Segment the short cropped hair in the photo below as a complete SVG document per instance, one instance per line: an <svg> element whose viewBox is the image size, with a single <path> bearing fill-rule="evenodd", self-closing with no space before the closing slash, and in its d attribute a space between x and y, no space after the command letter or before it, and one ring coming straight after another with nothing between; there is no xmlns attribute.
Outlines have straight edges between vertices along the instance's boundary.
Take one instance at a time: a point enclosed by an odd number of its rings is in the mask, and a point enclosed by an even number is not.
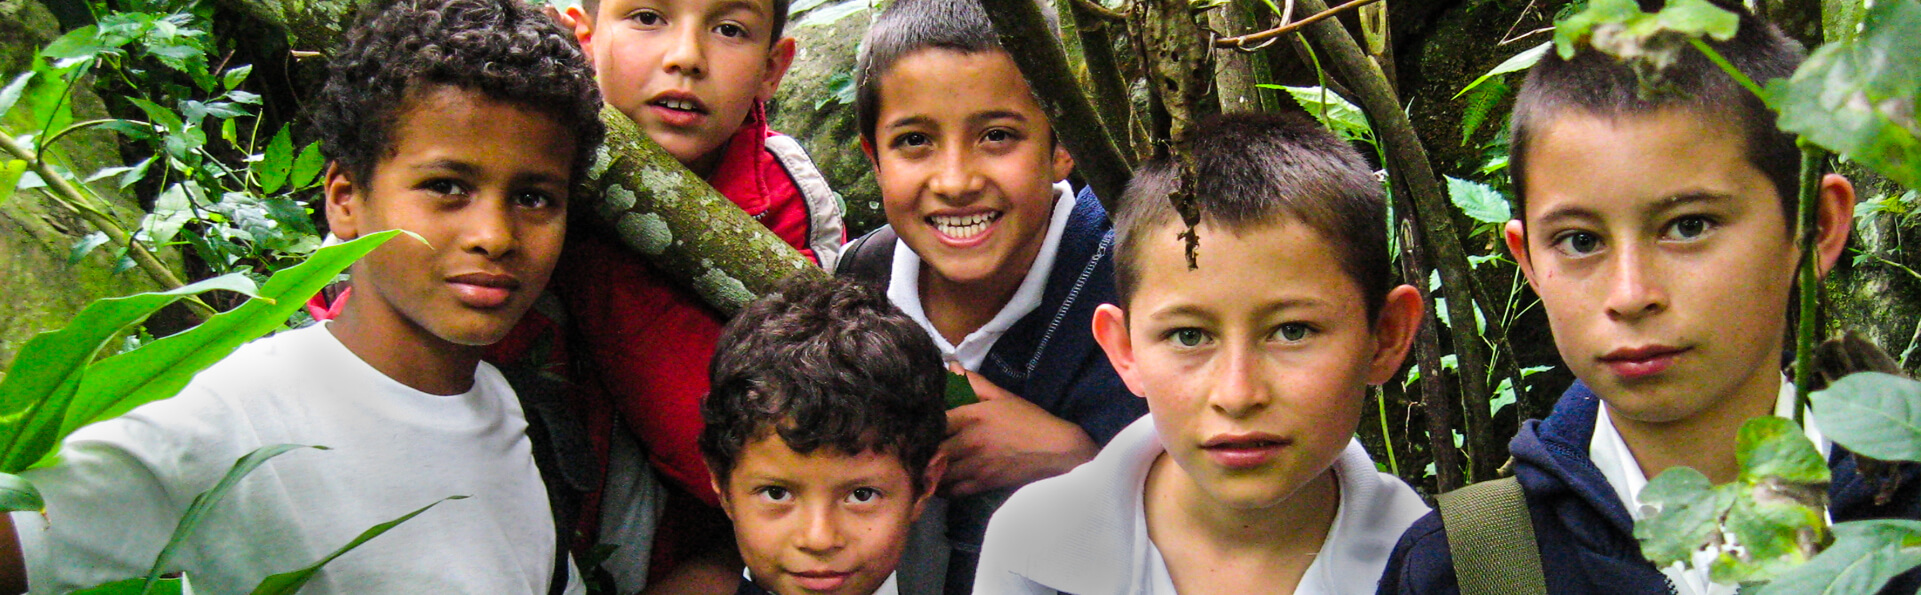
<svg viewBox="0 0 1921 595"><path fill-rule="evenodd" d="M769 0L773 25L769 42L770 44L782 38L789 16L790 0ZM581 7L589 19L596 18L600 0L581 0Z"/></svg>
<svg viewBox="0 0 1921 595"><path fill-rule="evenodd" d="M859 47L856 71L856 111L861 136L871 143L875 136L879 111L879 81L900 59L922 50L941 49L969 55L991 52L1004 52L995 30L977 0L894 0L881 13L868 31ZM1050 2L1038 1L1051 31L1059 31L1058 18Z"/></svg>
<svg viewBox="0 0 1921 595"><path fill-rule="evenodd" d="M599 118L601 98L593 73L571 35L543 13L519 0L399 0L367 8L330 64L327 81L312 103L311 118L325 154L345 169L357 186L370 183L375 163L392 154L401 117L423 95L441 87L458 88L553 117L574 138L573 180L580 181L604 133Z"/></svg>
<svg viewBox="0 0 1921 595"><path fill-rule="evenodd" d="M711 391L700 406L705 425L697 441L706 463L722 486L726 486L742 452L748 443L777 435L794 451L805 454L827 446L849 455L872 451L895 455L912 476L916 491L928 489L923 474L945 436L944 374L940 352L924 329L894 306L878 288L842 279L797 275L746 308L724 327L710 366Z"/></svg>
<svg viewBox="0 0 1921 595"><path fill-rule="evenodd" d="M1200 209L1201 221L1237 233L1256 227L1291 222L1301 224L1321 235L1331 245L1341 268L1361 289L1370 326L1378 315L1390 287L1391 273L1386 234L1385 191L1358 151L1303 114L1232 113L1205 119L1193 136L1192 154L1197 179L1193 197ZM1124 306L1130 304L1141 279L1142 245L1155 241L1154 233L1173 238L1180 220L1168 197L1180 187L1177 164L1163 157L1143 165L1127 186L1114 216L1117 287ZM1197 266L1207 267L1207 238L1200 237Z"/></svg>
<svg viewBox="0 0 1921 595"><path fill-rule="evenodd" d="M1587 47L1566 61L1551 51L1528 72L1512 111L1510 171L1518 218L1525 222L1529 149L1553 120L1571 111L1608 118L1649 114L1669 109L1685 109L1701 120L1727 122L1742 142L1745 159L1773 182L1788 222L1796 218L1800 153L1794 135L1778 130L1776 114L1759 98L1744 88L1703 53L1690 45L1681 48L1676 60L1661 72L1659 88L1646 89L1630 65ZM1739 15L1737 35L1725 42L1707 39L1707 45L1757 84L1792 75L1805 58L1804 48L1772 25L1761 20L1734 0L1711 0L1717 5ZM1639 0L1643 11L1659 10L1666 0Z"/></svg>

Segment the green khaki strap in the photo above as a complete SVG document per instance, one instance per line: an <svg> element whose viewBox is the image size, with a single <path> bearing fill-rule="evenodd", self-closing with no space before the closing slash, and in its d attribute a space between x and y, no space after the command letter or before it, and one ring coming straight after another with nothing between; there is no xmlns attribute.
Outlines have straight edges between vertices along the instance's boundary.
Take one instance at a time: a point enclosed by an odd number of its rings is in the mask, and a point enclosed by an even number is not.
<svg viewBox="0 0 1921 595"><path fill-rule="evenodd" d="M1462 595L1543 595L1547 593L1544 574L1537 543L1522 488L1514 477L1476 483L1438 496L1439 509L1452 555L1457 581Z"/></svg>

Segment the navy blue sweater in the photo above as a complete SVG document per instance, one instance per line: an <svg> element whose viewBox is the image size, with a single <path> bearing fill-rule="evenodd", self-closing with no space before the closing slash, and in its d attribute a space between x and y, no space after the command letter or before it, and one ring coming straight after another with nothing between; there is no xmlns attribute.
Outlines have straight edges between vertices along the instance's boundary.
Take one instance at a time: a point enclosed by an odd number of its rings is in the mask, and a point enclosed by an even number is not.
<svg viewBox="0 0 1921 595"><path fill-rule="evenodd" d="M1666 593L1672 591L1665 576L1644 558L1632 533L1632 517L1587 455L1601 400L1578 381L1564 394L1547 420L1529 420L1509 445L1515 460L1515 474L1525 493L1541 556L1549 593ZM1380 582L1380 593L1458 594L1451 552L1437 511L1416 522L1402 537ZM1921 475L1910 470L1897 493L1887 506L1874 506L1874 488L1855 471L1854 457L1837 444L1831 454L1830 511L1835 522L1879 518L1921 519ZM1913 593L1921 583L1921 572L1910 572L1897 578L1884 592Z"/></svg>

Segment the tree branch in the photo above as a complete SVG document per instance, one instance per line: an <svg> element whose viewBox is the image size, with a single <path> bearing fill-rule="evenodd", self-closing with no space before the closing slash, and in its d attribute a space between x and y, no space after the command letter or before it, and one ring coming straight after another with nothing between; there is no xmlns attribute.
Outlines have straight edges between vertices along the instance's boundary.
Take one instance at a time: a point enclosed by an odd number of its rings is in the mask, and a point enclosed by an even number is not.
<svg viewBox="0 0 1921 595"><path fill-rule="evenodd" d="M1125 9L1119 10L1109 9L1092 0L1071 0L1072 7L1077 15L1082 13L1108 21L1115 22L1121 22L1125 20ZM1081 26L1086 26L1090 23L1082 21Z"/></svg>
<svg viewBox="0 0 1921 595"><path fill-rule="evenodd" d="M1112 213L1131 174L1131 160L1123 153L1075 80L1055 31L1050 31L1037 3L1032 0L982 0L981 5L998 33L1000 42L1027 80L1063 144L1074 157L1076 167L1105 207Z"/></svg>
<svg viewBox="0 0 1921 595"><path fill-rule="evenodd" d="M1388 157L1387 171L1401 183L1414 207L1424 246L1433 255L1448 298L1449 328L1459 367L1464 398L1463 404L1473 431L1486 429L1488 413L1487 357L1485 347L1475 330L1474 284L1479 283L1471 274L1460 234L1454 224L1449 204L1428 160L1427 154L1384 74L1340 24L1323 20L1305 28L1304 32L1333 71L1356 95L1356 99L1374 126ZM1491 477L1499 462L1491 460L1489 449L1475 440L1469 440L1471 476L1477 480ZM1296 0L1299 7L1318 14L1329 10L1322 0ZM1425 283L1425 276L1408 279L1416 285ZM1366 0L1356 0L1343 6L1362 4Z"/></svg>
<svg viewBox="0 0 1921 595"><path fill-rule="evenodd" d="M1084 9L1085 0L1079 0L1071 4L1071 14L1075 21L1094 101L1110 135L1120 147L1130 166L1134 164L1139 151L1133 131L1132 110L1124 77L1114 51L1112 31L1114 23Z"/></svg>
<svg viewBox="0 0 1921 595"><path fill-rule="evenodd" d="M610 105L602 109L601 118L607 129L606 138L577 194L586 197L595 221L612 230L622 242L679 282L695 291L707 303L728 318L792 274L826 274L822 270L685 167L639 130L632 120Z"/></svg>
<svg viewBox="0 0 1921 595"><path fill-rule="evenodd" d="M29 162L46 185L47 195L54 198L106 236L110 242L124 249L137 266L164 289L175 289L185 285L178 276L155 256L103 208L65 177L60 175L38 154L17 143L9 131L0 131L0 149L20 160ZM182 300L201 322L218 313L195 296Z"/></svg>
<svg viewBox="0 0 1921 595"><path fill-rule="evenodd" d="M1265 47L1265 41L1294 32L1320 21L1337 15L1342 12L1358 8L1382 0L1354 0L1330 9L1324 9L1325 5L1317 0L1311 4L1302 3L1303 6L1320 6L1324 8L1314 14L1291 23L1283 21L1282 25L1268 30L1240 36L1216 39L1213 46L1217 48L1251 51ZM1291 12L1293 2L1290 1L1289 12Z"/></svg>
<svg viewBox="0 0 1921 595"><path fill-rule="evenodd" d="M1436 471L1436 494L1462 487L1460 454L1452 443L1452 406L1446 395L1439 351L1438 321L1434 298L1423 283L1414 283L1425 306L1424 315L1412 350L1421 374L1418 383L1421 395L1418 401L1426 419L1429 453ZM1421 249L1410 218L1404 215L1394 225L1401 239L1403 273L1411 279L1421 278L1425 268L1421 256Z"/></svg>

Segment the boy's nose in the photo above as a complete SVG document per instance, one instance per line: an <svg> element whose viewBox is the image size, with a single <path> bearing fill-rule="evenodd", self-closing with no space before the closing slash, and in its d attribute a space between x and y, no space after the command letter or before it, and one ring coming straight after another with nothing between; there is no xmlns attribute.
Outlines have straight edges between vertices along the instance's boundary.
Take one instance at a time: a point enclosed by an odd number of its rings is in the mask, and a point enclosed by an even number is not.
<svg viewBox="0 0 1921 595"><path fill-rule="evenodd" d="M938 164L938 170L934 172L929 181L929 190L938 196L950 199L963 199L981 191L984 186L984 178L976 173L974 161L959 147L952 147L943 151L943 155Z"/></svg>
<svg viewBox="0 0 1921 595"><path fill-rule="evenodd" d="M803 513L806 517L797 540L797 547L805 552L816 553L831 552L843 546L844 542L836 516L829 506L813 506Z"/></svg>
<svg viewBox="0 0 1921 595"><path fill-rule="evenodd" d="M1265 407L1272 398L1263 379L1261 361L1250 347L1234 347L1223 350L1217 365L1209 395L1209 403L1211 407L1229 418L1243 418Z"/></svg>
<svg viewBox="0 0 1921 595"><path fill-rule="evenodd" d="M704 49L702 45L702 29L697 26L686 26L679 29L679 34L668 39L669 46L662 58L662 68L669 73L675 73L687 76L699 76L704 70Z"/></svg>
<svg viewBox="0 0 1921 595"><path fill-rule="evenodd" d="M504 199L496 201L483 201L491 205L480 208L472 209L473 214L465 223L466 232L462 237L463 249L492 259L499 259L512 252L517 246L517 231L510 212L511 207L506 206Z"/></svg>
<svg viewBox="0 0 1921 595"><path fill-rule="evenodd" d="M1609 318L1617 320L1634 320L1663 311L1668 304L1668 297L1659 282L1663 276L1656 268L1652 251L1629 245L1618 248L1612 263L1612 269L1604 304Z"/></svg>

